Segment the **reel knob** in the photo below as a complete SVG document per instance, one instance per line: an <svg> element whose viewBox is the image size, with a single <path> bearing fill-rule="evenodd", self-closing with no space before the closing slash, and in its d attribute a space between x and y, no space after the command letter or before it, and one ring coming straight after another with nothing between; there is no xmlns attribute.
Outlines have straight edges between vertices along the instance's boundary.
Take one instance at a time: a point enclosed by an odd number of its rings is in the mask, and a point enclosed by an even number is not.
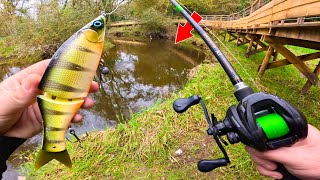
<svg viewBox="0 0 320 180"><path fill-rule="evenodd" d="M215 169L216 168L223 166L227 166L228 163L226 159L224 158L219 158L221 159L211 160L202 160L198 162L198 167L199 171L204 172L209 172Z"/></svg>
<svg viewBox="0 0 320 180"><path fill-rule="evenodd" d="M192 96L188 98L184 98L178 99L175 101L174 101L173 105L173 109L178 113L182 113L186 111L189 108L194 105L198 104L200 101L201 97L196 95Z"/></svg>

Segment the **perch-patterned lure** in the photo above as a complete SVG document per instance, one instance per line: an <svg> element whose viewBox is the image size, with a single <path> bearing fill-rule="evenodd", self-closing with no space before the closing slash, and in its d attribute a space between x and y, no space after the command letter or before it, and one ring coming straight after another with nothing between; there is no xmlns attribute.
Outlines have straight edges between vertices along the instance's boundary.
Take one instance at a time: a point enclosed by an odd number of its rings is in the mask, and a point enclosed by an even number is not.
<svg viewBox="0 0 320 180"><path fill-rule="evenodd" d="M41 167L53 159L55 159L67 166L71 168L72 164L69 155L66 150L65 135L69 125L73 117L84 102L84 99L88 94L89 89L100 61L104 42L106 17L102 15L97 18L82 28L67 40L57 51L53 56L50 63L45 72L41 80L39 87L44 93L43 95L39 95L37 98L43 121L43 141L42 148L37 156L35 165L36 169Z"/></svg>

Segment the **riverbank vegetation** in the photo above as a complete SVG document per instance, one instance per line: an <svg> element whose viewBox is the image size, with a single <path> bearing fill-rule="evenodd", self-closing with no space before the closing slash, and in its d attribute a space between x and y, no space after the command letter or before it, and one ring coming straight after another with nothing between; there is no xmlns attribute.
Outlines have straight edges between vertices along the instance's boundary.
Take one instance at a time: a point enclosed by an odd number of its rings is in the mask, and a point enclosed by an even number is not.
<svg viewBox="0 0 320 180"><path fill-rule="evenodd" d="M83 1L69 0L28 1L22 0L12 1L14 0L0 0L0 26L0 59L12 57L21 57L29 55L37 51L42 54L43 59L50 58L55 51L64 41L85 24L90 21L102 11L109 12L121 1L113 0ZM148 1L136 0L129 1L124 1L116 12L110 16L109 23L119 20L134 19L145 23L139 34L149 38L165 38L174 37L173 23L170 19L178 14L168 0L152 0ZM182 0L181 2L185 3L187 8L192 10L196 10L200 13L205 14L218 14L223 13L227 14L233 11L236 11L246 4L250 2L249 0L238 0L234 1L226 0L222 0L214 1L210 0L200 1L194 1Z"/></svg>

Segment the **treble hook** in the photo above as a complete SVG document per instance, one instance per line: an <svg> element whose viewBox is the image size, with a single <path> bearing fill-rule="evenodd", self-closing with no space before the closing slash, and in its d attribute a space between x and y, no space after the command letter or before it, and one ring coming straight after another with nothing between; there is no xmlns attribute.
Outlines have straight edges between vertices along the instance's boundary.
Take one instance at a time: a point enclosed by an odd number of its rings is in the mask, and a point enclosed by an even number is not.
<svg viewBox="0 0 320 180"><path fill-rule="evenodd" d="M101 59L99 65L100 74L106 75L109 74L109 69L107 68L103 59Z"/></svg>
<svg viewBox="0 0 320 180"><path fill-rule="evenodd" d="M69 134L73 135L76 139L77 140L73 142L68 138L66 137L67 140L72 143L78 142L81 148L83 148L83 147L81 143L82 140L77 136L75 130L74 129L70 127L68 130L69 132ZM88 134L86 131L86 138L84 139L87 139L89 135Z"/></svg>
<svg viewBox="0 0 320 180"><path fill-rule="evenodd" d="M106 75L110 72L108 68L107 68L103 59L101 59L98 67L99 71L98 70L99 74L98 72L98 78L100 86L100 90L102 87L102 83L106 83L106 82L102 76L105 75Z"/></svg>

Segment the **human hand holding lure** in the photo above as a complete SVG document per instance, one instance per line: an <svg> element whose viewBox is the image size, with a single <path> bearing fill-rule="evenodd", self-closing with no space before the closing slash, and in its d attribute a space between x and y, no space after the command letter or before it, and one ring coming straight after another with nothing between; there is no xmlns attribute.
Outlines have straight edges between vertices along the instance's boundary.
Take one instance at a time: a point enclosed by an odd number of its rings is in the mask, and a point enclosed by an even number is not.
<svg viewBox="0 0 320 180"><path fill-rule="evenodd" d="M10 156L26 139L30 138L39 133L42 129L42 120L38 105L36 101L36 97L40 92L38 88L41 78L45 70L49 63L49 60L44 60L24 69L12 76L6 79L0 83L0 105L0 179L2 179L3 172L5 172L7 168L6 161ZM94 105L94 101L89 97L85 97L81 108L88 109ZM97 92L99 87L97 82L95 82L91 82L89 93ZM77 123L81 122L82 118L81 114L76 114L72 120L73 123Z"/></svg>
<svg viewBox="0 0 320 180"><path fill-rule="evenodd" d="M41 116L37 103L35 101L36 97L40 92L38 88L41 78L43 74L49 63L49 60L44 60L24 69L16 74L12 76L0 83L0 102L6 102L0 106L0 134L4 136L20 138L25 139L30 138L37 134L41 131L42 127L42 123ZM92 107L94 103L92 99L88 97L86 97L83 104L81 108L87 109ZM98 91L98 84L95 82L91 82L90 89L90 93ZM81 122L82 117L80 114L76 114L72 121L73 123Z"/></svg>
<svg viewBox="0 0 320 180"><path fill-rule="evenodd" d="M208 135L212 135L223 153L225 158L213 160L203 160L198 162L198 169L203 172L209 172L216 168L227 165L230 161L228 156L220 141L227 145L227 143L220 137L226 135L231 144L241 142L260 151L264 151L276 149L292 145L298 141L306 138L308 131L308 126L305 116L296 108L288 102L274 95L263 93L254 93L251 87L245 84L241 79L230 63L212 40L206 33L180 5L174 0L169 0L194 28L206 43L224 69L235 88L235 97L239 102L238 106L231 106L228 110L225 118L222 122L218 122L213 114L210 120L210 118L205 105L201 97L196 95L188 98L176 100L173 105L174 110L179 113L182 113L192 106L201 103L209 126ZM278 171L283 175L283 179L298 179L290 173L282 164L278 164Z"/></svg>

